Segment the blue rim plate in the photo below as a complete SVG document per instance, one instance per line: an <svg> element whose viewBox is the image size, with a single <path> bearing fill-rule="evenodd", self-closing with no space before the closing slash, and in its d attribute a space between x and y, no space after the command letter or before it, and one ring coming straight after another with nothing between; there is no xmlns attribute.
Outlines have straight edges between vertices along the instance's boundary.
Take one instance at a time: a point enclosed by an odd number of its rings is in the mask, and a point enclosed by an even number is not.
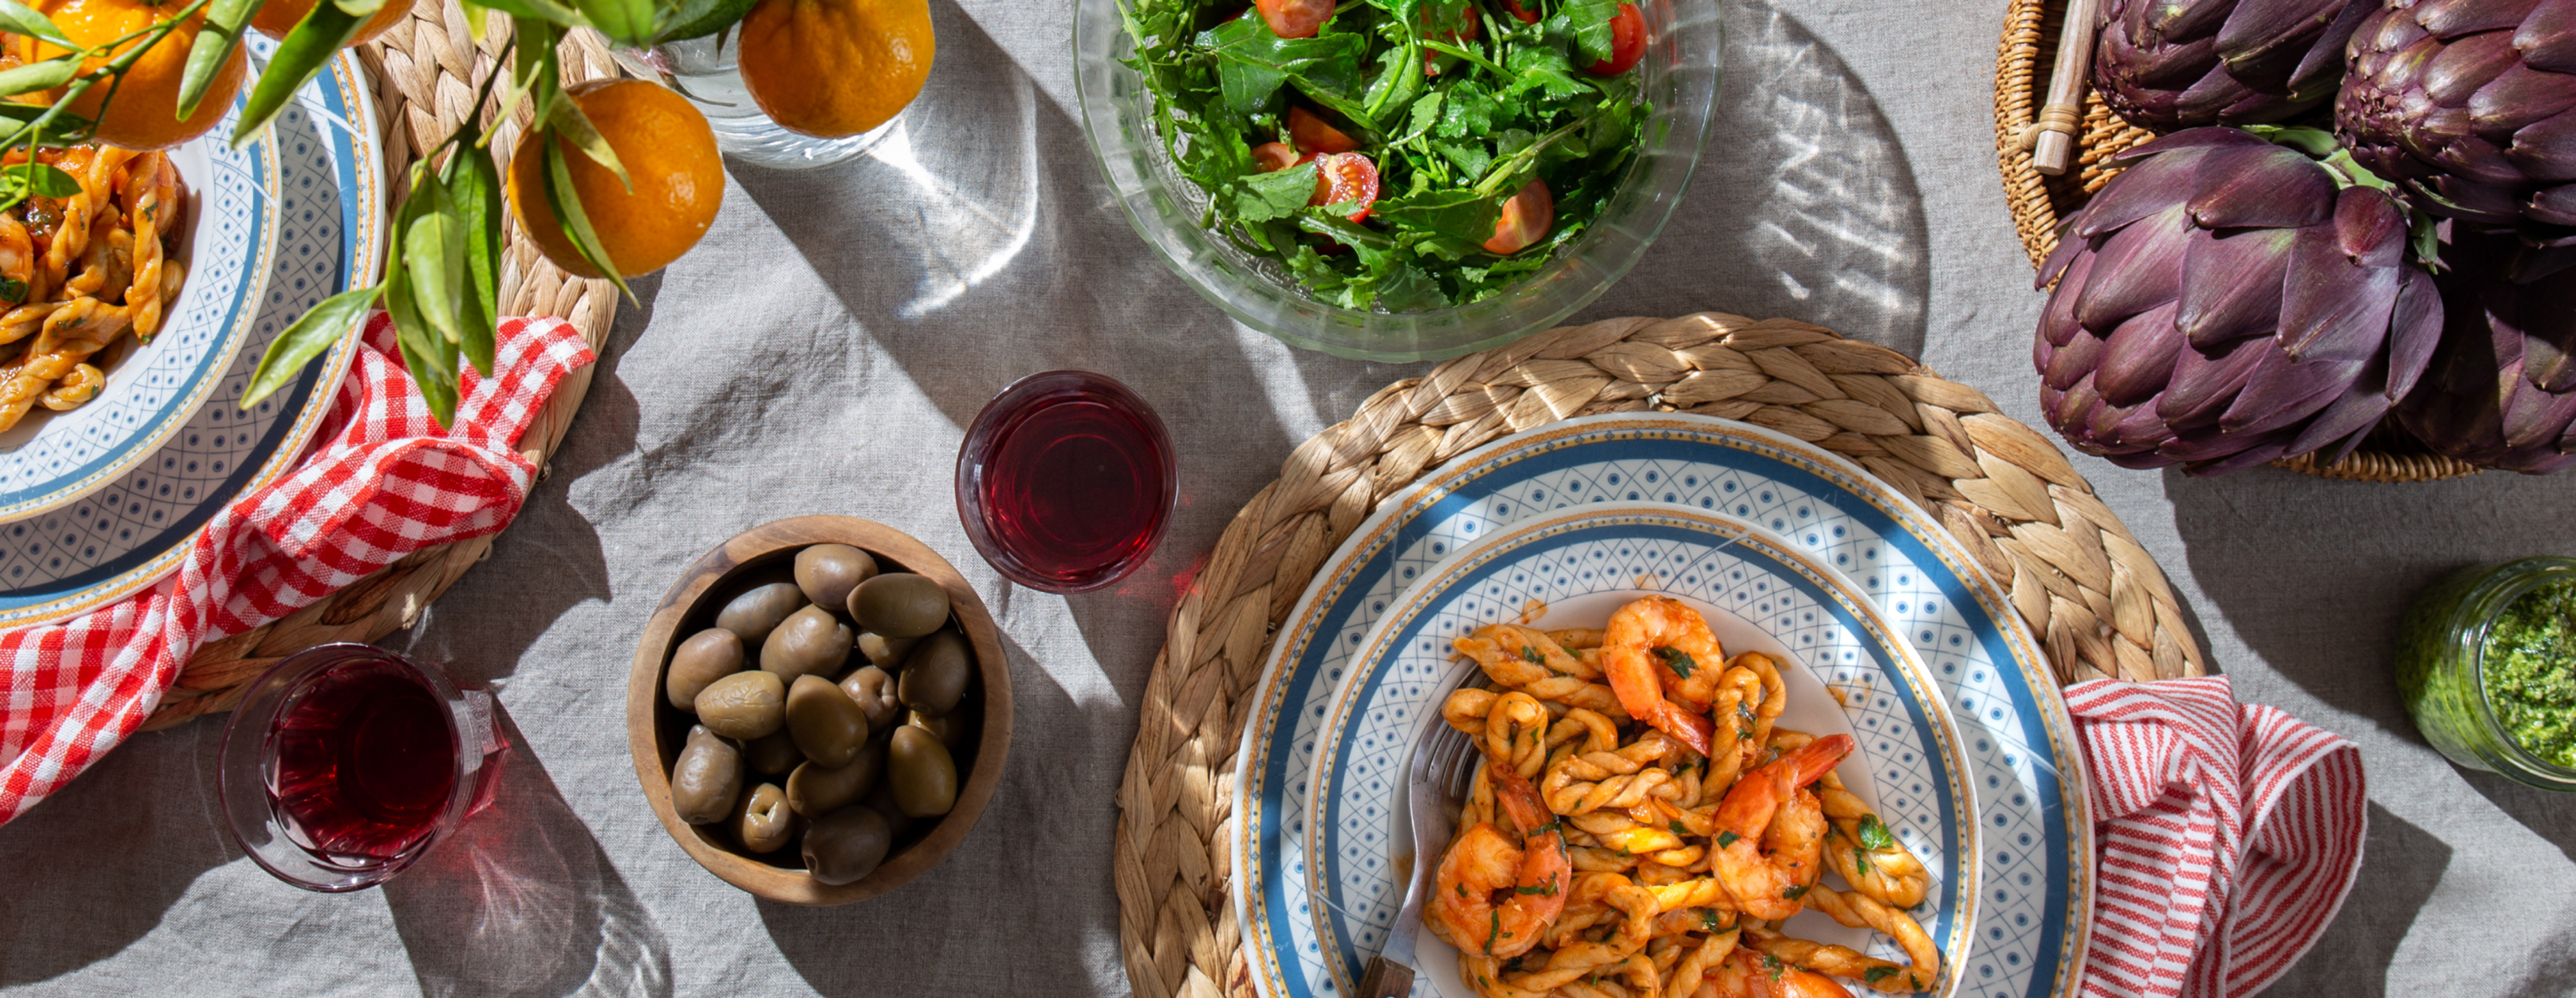
<svg viewBox="0 0 2576 998"><path fill-rule="evenodd" d="M192 269L166 332L125 360L96 401L62 416L117 418L126 404L149 401L141 388L161 391L150 415L168 425L153 442L135 434L64 499L20 506L0 517L0 626L15 626L74 616L142 590L169 573L223 503L282 477L317 431L350 359L354 328L288 386L246 411L238 402L258 361L278 334L326 296L374 281L383 251L384 166L375 101L367 77L352 54L343 50L259 138L239 154L224 148L233 116L204 138L180 147L173 159L209 163L206 175L186 177L197 196L188 262ZM219 330L233 339L228 347L205 350L185 369L163 372L154 351L186 344L188 330ZM119 385L130 370L169 378L166 384ZM252 54L266 57L275 43L253 37ZM58 418L41 432L62 433L69 422Z"/></svg>
<svg viewBox="0 0 2576 998"><path fill-rule="evenodd" d="M1613 502L1580 505L1482 534L1430 569L1370 631L1328 712L1309 819L1309 885L1316 927L1337 980L1355 978L1362 964L1349 958L1377 949L1399 913L1415 858L1404 799L1406 763L1419 739L1441 721L1441 701L1479 670L1452 657L1451 641L1483 625L1520 620L1528 607L1544 607L1540 628L1602 627L1619 606L1652 592L1679 598L1701 612L1727 652L1761 650L1778 661L1792 697L1779 725L1817 735L1851 734L1857 751L1837 769L1847 788L1871 804L1932 875L1926 905L1912 912L1943 953L1945 974L1927 993L1952 994L1977 904L1978 823L1971 819L1968 760L1930 670L1854 582L1787 540L1726 513L1678 504ZM1791 936L1847 946L1903 964L1906 956L1893 941L1810 912L1783 926ZM1458 976L1456 951L1426 933L1419 948L1429 992L1447 998L1478 998Z"/></svg>
<svg viewBox="0 0 2576 998"><path fill-rule="evenodd" d="M1976 861L1980 897L1970 950L1959 966L1960 993L1985 998L2031 998L2072 991L2080 974L2092 900L2091 835L2080 755L2052 671L2003 591L1922 508L1843 459L1814 446L1746 424L1687 414L1610 414L1566 420L1499 440L1462 456L1384 503L1326 560L1274 639L1238 751L1232 854L1234 899L1257 989L1268 998L1312 998L1348 988L1317 937L1307 867L1309 790L1330 703L1368 631L1426 570L1478 536L1577 502L1666 501L1730 513L1788 538L1795 547L1853 578L1930 667L1969 756L1982 849Z"/></svg>

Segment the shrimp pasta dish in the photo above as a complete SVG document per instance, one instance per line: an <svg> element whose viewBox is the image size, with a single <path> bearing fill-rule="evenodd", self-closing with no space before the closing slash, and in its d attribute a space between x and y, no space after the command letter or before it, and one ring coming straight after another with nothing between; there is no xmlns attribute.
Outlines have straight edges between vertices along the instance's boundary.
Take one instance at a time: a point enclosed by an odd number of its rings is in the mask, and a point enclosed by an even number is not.
<svg viewBox="0 0 2576 998"><path fill-rule="evenodd" d="M60 198L33 196L0 217L0 315L0 432L15 427L35 405L58 411L74 409L96 397L106 378L94 360L129 331L146 344L157 334L184 278L184 266L170 254L181 242L187 195L178 171L163 152L138 153L105 145L85 145L62 150L37 149L36 161L58 168L78 182L78 190ZM25 152L12 150L5 159L10 165L26 162Z"/></svg>
<svg viewBox="0 0 2576 998"><path fill-rule="evenodd" d="M1458 689L1442 704L1444 722L1476 740L1484 756L1423 910L1426 927L1459 950L1461 976L1483 998L1813 998L1851 994L1850 986L1896 994L1929 991L1941 977L1940 950L1908 910L1924 902L1928 870L1832 771L1855 747L1850 735L1813 736L1775 723L1789 702L1778 661L1753 650L1727 657L1699 612L1667 596L1628 602L1599 630L1542 630L1521 624L1491 624L1453 642L1454 651L1479 665L1492 688ZM1908 958L1903 964L1785 935L1779 923L1808 909L1892 937Z"/></svg>

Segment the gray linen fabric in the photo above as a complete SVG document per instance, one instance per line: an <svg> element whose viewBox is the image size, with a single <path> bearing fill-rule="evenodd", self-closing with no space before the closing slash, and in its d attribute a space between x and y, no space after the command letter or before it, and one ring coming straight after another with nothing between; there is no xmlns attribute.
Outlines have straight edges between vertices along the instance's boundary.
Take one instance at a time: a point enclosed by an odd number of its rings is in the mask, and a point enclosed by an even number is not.
<svg viewBox="0 0 2576 998"><path fill-rule="evenodd" d="M394 645L494 685L518 741L498 809L387 889L346 896L309 895L274 882L229 845L212 799L216 720L133 739L63 794L0 831L0 989L62 994L792 995L1125 994L1108 857L1116 788L1163 623L1194 563L1293 446L1419 365L1370 365L1294 351L1230 323L1162 269L1109 203L1073 113L1065 1L936 0L938 67L897 142L844 167L799 174L737 169L715 228L693 253L636 289L572 436L495 552ZM815 911L756 902L688 861L643 806L623 735L622 690L637 630L679 568L730 533L807 512L863 515L914 533L966 570L1000 620L1012 657L1019 723L1007 773L985 821L946 864L889 897ZM2404 487L2328 483L2263 469L2209 482L2077 462L2172 576L2211 653L2246 700L2276 705L2361 743L2373 787L2367 860L2353 898L2276 995L2561 995L2576 987L2576 803L2454 769L2428 749L2401 712L2390 676L2390 636L2409 598L2448 568L2532 553L2576 553L2566 512L2576 481L2499 476ZM1992 168L1989 83L2000 5L1914 0L1726 0L1729 72L1720 123L1681 215L1634 273L1578 318L1716 310L1807 319L1920 356L2036 423L2029 340L2039 306ZM964 423L1008 380L1052 367L1087 367L1120 377L1157 405L1176 437L1184 487L1178 520L1152 564L1116 590L1067 599L1010 588L974 557L950 505L951 460Z"/></svg>

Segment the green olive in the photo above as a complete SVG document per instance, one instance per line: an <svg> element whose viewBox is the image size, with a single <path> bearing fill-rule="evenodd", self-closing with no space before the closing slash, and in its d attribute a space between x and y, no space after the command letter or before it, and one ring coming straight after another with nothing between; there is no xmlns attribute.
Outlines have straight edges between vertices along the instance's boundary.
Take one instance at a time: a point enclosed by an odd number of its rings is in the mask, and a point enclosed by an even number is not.
<svg viewBox="0 0 2576 998"><path fill-rule="evenodd" d="M900 680L899 695L906 706L930 715L943 714L954 707L962 696L973 671L972 653L965 639L954 630L943 630L926 638L907 660Z"/></svg>
<svg viewBox="0 0 2576 998"><path fill-rule="evenodd" d="M870 725L860 705L829 680L817 675L799 676L789 690L785 705L786 725L800 751L812 762L835 768L848 764L869 739Z"/></svg>
<svg viewBox="0 0 2576 998"><path fill-rule="evenodd" d="M891 638L915 637L931 633L946 623L951 608L947 592L935 581L915 573L882 573L862 583L850 592L847 607L852 617L864 629Z"/></svg>
<svg viewBox="0 0 2576 998"><path fill-rule="evenodd" d="M958 775L951 754L935 735L921 728L906 726L895 731L889 746L888 777L897 806L907 815L919 818L946 814L954 805L958 787Z"/></svg>
<svg viewBox="0 0 2576 998"><path fill-rule="evenodd" d="M773 852L785 846L793 836L795 816L787 804L784 791L775 784L764 782L745 795L734 817L734 831L746 850L756 854Z"/></svg>
<svg viewBox="0 0 2576 998"><path fill-rule="evenodd" d="M860 706L872 731L888 731L900 719L903 712L896 680L883 669L871 664L856 670L840 682L840 689Z"/></svg>
<svg viewBox="0 0 2576 998"><path fill-rule="evenodd" d="M960 712L934 716L917 711L909 712L905 722L906 726L918 728L929 732L953 753L966 747L973 736L974 720Z"/></svg>
<svg viewBox="0 0 2576 998"><path fill-rule="evenodd" d="M782 582L758 586L732 599L718 614L716 625L735 633L747 647L764 641L773 629L808 601L795 584Z"/></svg>
<svg viewBox="0 0 2576 998"><path fill-rule="evenodd" d="M893 832L883 816L866 806L853 806L837 810L815 821L805 834L802 850L806 867L815 881L828 885L843 885L863 879L879 866L891 848Z"/></svg>
<svg viewBox="0 0 2576 998"><path fill-rule="evenodd" d="M790 731L783 727L768 735L745 742L743 749L747 761L755 771L766 775L783 776L805 761L805 757L796 744Z"/></svg>
<svg viewBox="0 0 2576 998"><path fill-rule="evenodd" d="M743 761L736 748L703 725L692 727L672 771L670 789L675 812L685 823L702 825L722 821L731 816L743 779Z"/></svg>
<svg viewBox="0 0 2576 998"><path fill-rule="evenodd" d="M809 605L795 611L770 632L761 649L760 667L785 679L812 674L835 675L846 661L855 644L851 629L822 607Z"/></svg>
<svg viewBox="0 0 2576 998"><path fill-rule="evenodd" d="M799 551L794 561L794 575L799 588L814 604L826 607L840 607L845 605L849 591L880 572L876 560L865 551L843 544L816 544Z"/></svg>
<svg viewBox="0 0 2576 998"><path fill-rule="evenodd" d="M825 767L811 761L801 764L789 777L785 787L790 805L795 811L808 817L818 817L864 799L875 787L885 769L886 752L879 743L868 742L848 764L840 767Z"/></svg>
<svg viewBox="0 0 2576 998"><path fill-rule="evenodd" d="M884 670L890 674L899 671L904 660L921 639L917 638L888 638L873 632L862 632L857 639L857 649L867 662Z"/></svg>
<svg viewBox="0 0 2576 998"><path fill-rule="evenodd" d="M701 723L720 736L741 739L756 739L778 731L783 723L785 684L777 674L759 670L751 670L724 677L707 686L693 702Z"/></svg>
<svg viewBox="0 0 2576 998"><path fill-rule="evenodd" d="M880 813L888 823L894 835L900 837L915 824L915 819L903 813L896 803L891 782L882 780L862 802L868 807Z"/></svg>
<svg viewBox="0 0 2576 998"><path fill-rule="evenodd" d="M674 708L693 711L695 698L709 684L723 677L740 671L744 664L744 647L737 635L722 628L709 628L690 637L673 652L667 672L666 696Z"/></svg>

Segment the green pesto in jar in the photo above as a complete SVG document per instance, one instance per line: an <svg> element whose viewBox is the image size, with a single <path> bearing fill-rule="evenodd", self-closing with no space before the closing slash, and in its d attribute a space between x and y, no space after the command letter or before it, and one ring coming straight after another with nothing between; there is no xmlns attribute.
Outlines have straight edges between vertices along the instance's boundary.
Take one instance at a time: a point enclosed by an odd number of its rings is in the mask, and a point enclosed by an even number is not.
<svg viewBox="0 0 2576 998"><path fill-rule="evenodd" d="M2480 669L2485 695L2498 722L2520 747L2553 764L2576 768L2576 583L2561 582L2536 588L2516 599L2494 618L2482 648Z"/></svg>

